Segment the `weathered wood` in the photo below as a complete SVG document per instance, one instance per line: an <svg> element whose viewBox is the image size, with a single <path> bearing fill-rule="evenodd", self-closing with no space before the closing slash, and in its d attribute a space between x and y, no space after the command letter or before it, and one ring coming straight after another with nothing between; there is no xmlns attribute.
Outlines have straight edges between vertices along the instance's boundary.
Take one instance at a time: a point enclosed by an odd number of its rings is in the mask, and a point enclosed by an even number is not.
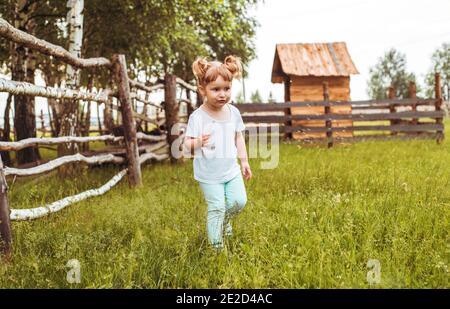
<svg viewBox="0 0 450 309"><path fill-rule="evenodd" d="M332 132L333 134L332 127L332 121L328 119L327 119L325 123L326 129L327 147L330 148L333 146L333 139ZM326 103L329 99L329 95L328 82L323 82L323 98ZM325 116L328 116L331 112L331 107L329 106L325 106L324 110Z"/></svg>
<svg viewBox="0 0 450 309"><path fill-rule="evenodd" d="M361 114L334 114L324 115L320 114L310 115L296 115L280 116L276 115L260 116L242 116L244 122L248 123L252 122L259 123L279 123L286 122L286 120L320 120L324 121L329 120L342 120L365 121L369 121L388 120L406 118L432 118L443 117L444 113L441 109L440 111L418 111L414 112L410 111L391 113L375 113L371 114L367 113Z"/></svg>
<svg viewBox="0 0 450 309"><path fill-rule="evenodd" d="M70 205L93 196L97 196L102 195L111 189L115 185L120 181L127 172L127 169L124 169L117 174L110 180L105 184L97 189L93 189L80 193L76 195L70 196L63 199L44 206L28 209L12 209L11 212L10 219L15 221L30 220L42 217L54 212L61 210Z"/></svg>
<svg viewBox="0 0 450 309"><path fill-rule="evenodd" d="M97 189L93 189L80 193L76 195L67 197L63 199L47 205L40 207L28 209L11 209L10 220L30 220L42 217L61 210L70 205L93 196L103 195L119 182L127 172L126 168L117 174L105 184ZM148 160L153 159L160 161L167 159L170 155L164 154L144 153L139 159L139 166Z"/></svg>
<svg viewBox="0 0 450 309"><path fill-rule="evenodd" d="M80 143L94 141L110 141L117 142L123 139L123 136L106 135L101 136L87 136L85 137L69 136L53 138L30 138L22 140L15 142L0 142L0 150L5 151L15 151L20 150L27 147L34 147L42 144L46 145L66 143Z"/></svg>
<svg viewBox="0 0 450 309"><path fill-rule="evenodd" d="M60 46L52 44L43 40L37 38L25 32L15 28L2 18L0 18L0 36L1 36L11 41L37 51L47 55L50 55L67 63L76 67L84 68L99 67L105 66L106 67L110 67L111 63L107 58L96 58L82 59L74 56L65 49Z"/></svg>
<svg viewBox="0 0 450 309"><path fill-rule="evenodd" d="M289 76L285 76L284 81L284 98L285 102L290 102L291 100L291 80ZM283 109L285 117L291 115L291 111L290 107ZM292 139L293 135L289 132L285 132L284 135L284 139ZM292 126L292 121L288 120L284 122L285 127L286 126Z"/></svg>
<svg viewBox="0 0 450 309"><path fill-rule="evenodd" d="M194 91L195 92L197 91L197 87L188 83L181 79L177 77L176 78L176 83L180 85L188 90Z"/></svg>
<svg viewBox="0 0 450 309"><path fill-rule="evenodd" d="M352 107L352 111L367 110L382 110L389 109L390 107L390 105L378 105L376 106L354 106ZM417 106L418 105L414 104L415 105Z"/></svg>
<svg viewBox="0 0 450 309"><path fill-rule="evenodd" d="M137 93L130 93L130 97L135 100L140 102L146 105L149 105L154 107L158 109L163 109L163 107L154 103L150 102L140 98Z"/></svg>
<svg viewBox="0 0 450 309"><path fill-rule="evenodd" d="M129 185L133 187L140 186L142 185L141 169L139 163L139 155L136 134L136 129L132 111L130 94L129 81L126 64L125 57L126 56L117 54L112 57L114 77L117 84L124 128L124 137L127 150L128 172Z"/></svg>
<svg viewBox="0 0 450 309"><path fill-rule="evenodd" d="M138 132L137 135L137 139L141 140L152 141L150 142L159 141L167 140L167 136L165 135L149 135L142 132Z"/></svg>
<svg viewBox="0 0 450 309"><path fill-rule="evenodd" d="M165 79L165 87L164 106L166 123L167 135L167 141L171 148L173 143L178 137L178 135L171 132L173 126L177 124L179 120L178 121L179 106L176 99L176 75L166 74ZM170 158L171 163L177 163L178 159L171 153Z"/></svg>
<svg viewBox="0 0 450 309"><path fill-rule="evenodd" d="M33 84L26 82L20 82L8 80L0 78L0 92L7 92L14 95L21 95L36 96L48 98L65 99L87 100L99 102L107 102L108 98L111 94L111 90L106 90L102 92L98 93L93 93L72 89L66 89L43 86L37 86Z"/></svg>
<svg viewBox="0 0 450 309"><path fill-rule="evenodd" d="M84 162L88 164L98 164L109 163L120 164L124 162L124 159L121 157L117 157L111 154L107 154L90 157L86 157L79 153L70 155L57 158L46 163L30 168L22 169L6 167L4 168L4 172L5 176L13 175L20 176L26 176L35 175L48 172L66 164L77 162Z"/></svg>
<svg viewBox="0 0 450 309"><path fill-rule="evenodd" d="M431 131L441 129L443 129L443 124L424 124L412 125L409 124L405 125L389 125L381 126L383 125L369 126L363 126L365 125L357 126L350 126L334 127L330 129L334 132L353 131L380 131L403 132L418 132ZM325 127L298 126L297 126L293 126L289 127L281 127L279 131L298 132L296 131L305 132L327 132L329 129Z"/></svg>
<svg viewBox="0 0 450 309"><path fill-rule="evenodd" d="M156 159L154 160L161 161L167 159L170 157L168 153L161 154L149 153L145 153L141 155L139 159L139 163L142 164L151 159Z"/></svg>
<svg viewBox="0 0 450 309"><path fill-rule="evenodd" d="M0 259L3 255L7 260L11 257L12 243L12 237L10 219L10 212L7 195L8 188L4 173L3 164L1 157L0 158Z"/></svg>
<svg viewBox="0 0 450 309"><path fill-rule="evenodd" d="M435 108L436 111L442 111L442 102L443 102L441 90L440 74L439 73L435 73L435 95L436 99ZM444 139L444 131L442 128L441 130L437 130L436 135L436 141L439 145ZM439 117L436 117L436 124L442 124L443 122L443 115Z"/></svg>
<svg viewBox="0 0 450 309"><path fill-rule="evenodd" d="M354 109L361 108L369 108L373 109L382 108L389 108L389 105L402 106L409 106L414 104L418 106L427 105L434 106L437 99L394 99L392 100L378 100L356 101L331 101L327 102L319 101L292 102L274 103L250 103L232 104L243 113L246 112L271 111L282 111L286 108L301 107L314 107L329 106L333 107L338 106L349 106Z"/></svg>
<svg viewBox="0 0 450 309"><path fill-rule="evenodd" d="M134 80L132 80L130 78L129 82L131 87L132 87L148 92L152 92L160 89L164 89L164 84L158 84L150 86L148 86L144 84Z"/></svg>

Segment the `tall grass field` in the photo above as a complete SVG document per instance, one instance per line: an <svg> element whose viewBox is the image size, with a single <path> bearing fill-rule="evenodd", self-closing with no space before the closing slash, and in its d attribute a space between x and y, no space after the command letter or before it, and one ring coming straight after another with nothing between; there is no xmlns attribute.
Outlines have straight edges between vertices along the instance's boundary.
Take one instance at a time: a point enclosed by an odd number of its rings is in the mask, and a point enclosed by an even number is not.
<svg viewBox="0 0 450 309"><path fill-rule="evenodd" d="M13 238L13 257L10 263L0 263L0 288L449 288L450 226L450 130L444 143L438 146L434 140L380 141L339 144L332 148L281 142L279 163L275 169L261 169L262 158L250 159L254 178L246 183L248 202L243 211L233 222L234 235L226 239L225 249L218 253L209 247L206 236L206 205L198 185L192 176L192 162L188 160L172 167L169 163L146 164L143 168L143 186L138 189L129 189L126 178L105 195L85 200L49 216L31 221L12 222ZM37 207L83 191L101 186L120 170L116 165L84 169L77 177L62 180L55 175L37 179L8 179L10 207L16 209ZM71 267L66 265L72 258L80 262L80 283L69 283L66 277ZM373 261L377 261L378 280L369 280L374 272Z"/></svg>

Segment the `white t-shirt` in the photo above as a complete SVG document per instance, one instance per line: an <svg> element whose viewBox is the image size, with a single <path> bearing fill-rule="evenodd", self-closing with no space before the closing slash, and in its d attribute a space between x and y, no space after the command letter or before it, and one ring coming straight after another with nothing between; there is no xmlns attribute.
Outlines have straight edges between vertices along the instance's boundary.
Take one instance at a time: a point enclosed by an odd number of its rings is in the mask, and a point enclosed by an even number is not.
<svg viewBox="0 0 450 309"><path fill-rule="evenodd" d="M188 122L185 136L198 138L205 134L211 134L207 145L194 151L194 160L193 164L194 170L194 177L197 181L211 184L228 182L241 172L240 167L237 161L237 148L235 142L235 138L236 132L244 131L245 127L242 118L238 109L230 104L227 104L223 107L229 109L229 114L230 118L225 120L216 120L201 108L197 108L190 116Z"/></svg>

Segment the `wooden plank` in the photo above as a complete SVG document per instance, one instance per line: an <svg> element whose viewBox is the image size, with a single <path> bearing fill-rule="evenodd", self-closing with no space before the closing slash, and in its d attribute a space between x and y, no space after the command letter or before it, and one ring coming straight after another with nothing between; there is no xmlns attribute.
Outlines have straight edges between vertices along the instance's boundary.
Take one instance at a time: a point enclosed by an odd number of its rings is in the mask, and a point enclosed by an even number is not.
<svg viewBox="0 0 450 309"><path fill-rule="evenodd" d="M333 127L330 129L334 132L349 131L379 131L412 132L420 132L438 130L443 128L443 124L419 124L417 125L404 125L368 126L359 126L337 127ZM285 132L298 132L296 131L305 132L327 132L329 129L324 126L320 127L300 126L293 126L289 127L284 127L283 130Z"/></svg>
<svg viewBox="0 0 450 309"><path fill-rule="evenodd" d="M387 120L405 118L436 118L445 116L443 111L418 111L414 112L410 111L398 112L390 114L388 113L360 114L349 114L309 115L291 115L279 116L275 115L265 116L242 116L244 123L281 123L287 120L319 120L323 121L330 120L342 120L365 121L370 121Z"/></svg>
<svg viewBox="0 0 450 309"><path fill-rule="evenodd" d="M435 105L436 99L395 99L393 100L378 100L356 101L332 101L328 102L318 101L293 102L273 103L248 103L232 104L242 112L274 111L280 111L286 108L299 107L328 106L351 106L352 108L365 107L369 108L369 106L375 109L379 107L382 108L388 108L390 104L401 106L409 106L414 104L418 106L421 105Z"/></svg>

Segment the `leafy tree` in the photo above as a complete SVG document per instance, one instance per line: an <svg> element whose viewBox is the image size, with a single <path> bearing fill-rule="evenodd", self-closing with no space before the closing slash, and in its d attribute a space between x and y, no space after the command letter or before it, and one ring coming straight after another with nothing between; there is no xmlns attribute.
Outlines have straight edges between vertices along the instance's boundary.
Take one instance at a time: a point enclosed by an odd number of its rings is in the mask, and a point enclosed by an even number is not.
<svg viewBox="0 0 450 309"><path fill-rule="evenodd" d="M432 63L432 67L427 74L425 78L425 95L430 98L435 96L435 74L436 72L440 73L441 79L441 90L443 99L447 101L450 100L450 43L445 43L434 52L431 59Z"/></svg>
<svg viewBox="0 0 450 309"><path fill-rule="evenodd" d="M262 99L260 94L259 91L260 90L257 90L251 94L250 101L253 103L262 103Z"/></svg>
<svg viewBox="0 0 450 309"><path fill-rule="evenodd" d="M375 66L371 68L369 72L370 76L368 83L368 94L371 99L383 99L387 98L387 91L390 86L394 86L396 97L401 98L409 98L409 81L416 81L415 74L406 72L406 56L394 49L391 49L381 58ZM421 90L417 87L417 93Z"/></svg>
<svg viewBox="0 0 450 309"><path fill-rule="evenodd" d="M245 103L244 100L243 92L241 91L239 91L238 94L237 94L235 99L236 103Z"/></svg>
<svg viewBox="0 0 450 309"><path fill-rule="evenodd" d="M271 90L269 93L268 101L267 99L268 103L274 103L277 101L273 98L273 94Z"/></svg>
<svg viewBox="0 0 450 309"><path fill-rule="evenodd" d="M164 1L160 0L110 0L106 2L102 0L90 0L84 2L84 14L82 58L101 57L109 58L115 53L125 53L131 78L135 78L139 72L145 72L148 81L152 75L162 79L164 73L173 73L185 80L190 81L195 79L190 66L197 56L205 56L209 58L223 60L226 55L233 54L239 56L244 64L251 61L255 56L254 36L257 25L256 19L248 14L250 8L257 5L258 0L225 0L221 1L183 0ZM14 9L18 1L33 5L33 10L24 22L33 24L33 35L67 49L69 45L66 26L67 1L55 0L5 0L0 2L0 16L14 25ZM33 69L42 70L45 80L52 85L59 82L65 78L65 63L33 52L36 65ZM95 71L82 69L81 84L86 86L95 73L94 87L104 87L110 79L110 73L106 68ZM12 54L9 42L0 39L0 67L3 62L10 68ZM30 99L30 105L34 106L34 102ZM24 111L31 115L34 111Z"/></svg>

